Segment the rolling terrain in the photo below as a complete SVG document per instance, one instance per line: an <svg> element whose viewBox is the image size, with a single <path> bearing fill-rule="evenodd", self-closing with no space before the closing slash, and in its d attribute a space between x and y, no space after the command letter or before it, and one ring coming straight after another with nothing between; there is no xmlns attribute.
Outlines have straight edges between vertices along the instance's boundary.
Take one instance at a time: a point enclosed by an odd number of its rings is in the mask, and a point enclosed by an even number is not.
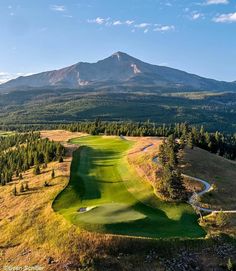
<svg viewBox="0 0 236 271"><path fill-rule="evenodd" d="M163 202L156 197L150 184L142 180L128 163L125 154L133 144L132 142L118 138L114 138L94 136L71 140L72 144L79 144L81 147L75 152L71 168L71 175L69 184L65 190L57 197L53 205L54 210L58 212L74 224L91 231L148 237L199 237L204 236L204 231L198 226L196 217L192 208L187 204L169 204Z"/></svg>
<svg viewBox="0 0 236 271"><path fill-rule="evenodd" d="M236 82L224 82L208 79L171 68L145 63L124 53L118 52L111 56L96 63L80 63L55 71L51 71L12 80L0 86L0 125L6 125L48 123L65 123L83 120L93 120L98 117L104 120L126 120L143 121L150 120L159 123L167 123L186 122L198 125L203 125L210 131L218 130L228 132L234 132L236 125Z"/></svg>
<svg viewBox="0 0 236 271"><path fill-rule="evenodd" d="M37 264L46 270L51 271L73 270L77 269L94 270L163 270L172 268L183 271L182 266L186 266L187 270L197 267L201 270L210 270L220 266L225 267L228 259L234 260L235 254L235 240L229 237L208 235L208 238L202 238L209 229L200 227L197 223L197 218L191 206L186 204L166 204L157 199L149 182L156 168L156 164L151 162L157 151L160 143L160 138L135 138L131 137L126 140L117 137L91 136L80 133L73 133L61 130L55 131L41 131L41 136L58 142L62 142L67 151L63 162L50 162L46 168L41 167L41 175L34 176L33 167L23 173L23 181L14 176L13 181L0 188L0 201L2 205L0 212L0 269L6 266L29 266ZM185 158L187 162L193 161L194 157L198 157L196 161L202 161L207 153L193 149ZM235 216L232 216L231 224L219 230L235 235ZM15 185L19 191L21 183L29 183L29 190L13 195L12 190ZM209 175L214 171L213 163L208 163ZM77 211L86 207L94 207L86 212ZM220 185L221 180L216 179L216 184L223 188L224 182ZM142 238L132 238L137 236L151 237L156 239ZM56 177L51 178L51 173L54 168ZM223 168L230 162L224 159L226 164L222 163ZM228 205L232 199L227 196ZM129 226L123 228L121 221L125 221L123 225ZM75 152L72 161L72 151ZM45 180L49 185L45 187ZM71 143L66 142L71 138ZM196 150L198 155L193 154Z"/></svg>

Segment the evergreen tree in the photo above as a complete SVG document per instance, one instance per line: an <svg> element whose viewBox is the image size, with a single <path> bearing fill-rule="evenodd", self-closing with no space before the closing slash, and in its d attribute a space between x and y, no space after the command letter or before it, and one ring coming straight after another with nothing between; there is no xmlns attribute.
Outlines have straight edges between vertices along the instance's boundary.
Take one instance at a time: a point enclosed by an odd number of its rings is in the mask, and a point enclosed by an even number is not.
<svg viewBox="0 0 236 271"><path fill-rule="evenodd" d="M193 149L194 145L193 137L191 131L188 135L187 140L187 146L191 149Z"/></svg>
<svg viewBox="0 0 236 271"><path fill-rule="evenodd" d="M16 185L15 185L12 192L13 192L13 195L16 196L17 194L17 190Z"/></svg>
<svg viewBox="0 0 236 271"><path fill-rule="evenodd" d="M59 163L62 163L63 162L63 158L64 157L60 156L59 161Z"/></svg>
<svg viewBox="0 0 236 271"><path fill-rule="evenodd" d="M55 177L55 172L53 168L51 175L51 178L54 179Z"/></svg>
<svg viewBox="0 0 236 271"><path fill-rule="evenodd" d="M36 165L34 169L34 173L35 175L39 175L41 173L39 165Z"/></svg>

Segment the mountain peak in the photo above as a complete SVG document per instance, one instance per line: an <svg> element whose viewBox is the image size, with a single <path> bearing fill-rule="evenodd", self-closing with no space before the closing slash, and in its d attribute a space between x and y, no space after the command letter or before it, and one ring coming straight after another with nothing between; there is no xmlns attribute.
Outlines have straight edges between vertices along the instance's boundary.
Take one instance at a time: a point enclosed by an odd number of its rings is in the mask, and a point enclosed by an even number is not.
<svg viewBox="0 0 236 271"><path fill-rule="evenodd" d="M129 55L123 52L119 51L116 52L111 55L111 58L116 58L120 61L121 60L128 59L130 59L133 58Z"/></svg>
<svg viewBox="0 0 236 271"><path fill-rule="evenodd" d="M176 69L149 64L118 50L109 57L108 57L95 63L80 62L74 65L62 69L40 73L25 77L20 77L1 85L0 92L7 91L10 89L16 89L28 87L37 88L43 87L72 88L79 88L85 86L94 86L99 85L110 86L110 84L133 86L155 86L155 88L161 87L182 89L207 90L236 90L236 83L220 82L184 72Z"/></svg>

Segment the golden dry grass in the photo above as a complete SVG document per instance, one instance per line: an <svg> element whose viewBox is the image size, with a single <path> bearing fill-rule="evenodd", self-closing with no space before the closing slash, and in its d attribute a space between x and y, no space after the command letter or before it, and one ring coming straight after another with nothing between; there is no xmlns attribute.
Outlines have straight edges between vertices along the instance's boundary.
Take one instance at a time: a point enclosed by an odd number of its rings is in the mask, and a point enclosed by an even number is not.
<svg viewBox="0 0 236 271"><path fill-rule="evenodd" d="M236 209L236 196L235 198L236 190L236 162L228 160L224 158L208 152L199 148L195 148L192 150L186 147L185 150L183 159L184 165L185 163L184 172L186 174L203 179L207 181L211 184L215 185L216 189L204 195L202 199L202 202L207 204L210 208L215 209L220 209L227 210Z"/></svg>
<svg viewBox="0 0 236 271"><path fill-rule="evenodd" d="M40 131L41 138L49 138L47 139L52 140L58 142L68 142L68 140L79 137L87 135L86 133L74 132L72 132L64 130L44 130Z"/></svg>
<svg viewBox="0 0 236 271"><path fill-rule="evenodd" d="M62 270L61 267L73 253L75 236L80 236L79 230L68 222L61 216L55 213L52 208L52 201L56 196L68 183L70 173L71 155L75 147L66 143L67 156L62 163L55 162L49 163L47 169L41 169L41 175L35 176L32 168L23 174L24 179L20 181L17 177L10 183L0 189L0 202L1 206L0 211L0 270L5 266L24 266L37 264L45 268L43 270L54 270L55 266L58 266L57 270ZM60 136L66 140L76 137L82 134L61 133L63 131L52 131L48 132L44 131L42 135L56 141L60 141ZM19 191L21 183L27 182L29 186L29 191L21 193ZM53 267L47 265L47 258L52 256L56 261ZM12 190L16 185L18 192L17 196L13 195ZM57 177L51 180L51 174L53 168ZM46 180L51 185L47 187L43 186Z"/></svg>
<svg viewBox="0 0 236 271"><path fill-rule="evenodd" d="M134 141L135 141L133 148L129 151L128 156L128 162L133 166L134 166L137 172L140 177L145 179L151 183L154 187L154 185L156 181L156 174L158 167L152 160L158 153L159 151L159 147L162 143L162 139L160 138L148 137L127 137L127 139ZM148 148L144 151L142 151L145 146L147 146L151 145L152 143L152 146Z"/></svg>

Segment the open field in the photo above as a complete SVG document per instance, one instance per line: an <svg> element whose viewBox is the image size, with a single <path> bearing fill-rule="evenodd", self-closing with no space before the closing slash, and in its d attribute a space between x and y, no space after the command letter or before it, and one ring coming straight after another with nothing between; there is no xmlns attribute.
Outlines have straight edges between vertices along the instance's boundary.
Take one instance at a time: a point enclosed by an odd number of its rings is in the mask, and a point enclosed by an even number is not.
<svg viewBox="0 0 236 271"><path fill-rule="evenodd" d="M194 213L192 207L186 204L170 204L160 201L154 194L152 186L146 181L141 179L134 168L128 163L126 154L134 144L132 141L111 137L89 136L78 139L71 140L72 144L77 144L81 146L74 154L71 169L71 175L69 184L65 190L58 195L53 205L54 210L58 212L74 224L80 227L91 231L129 235L149 237L201 237L205 235L204 231L198 226L197 217ZM85 210L89 207L89 211L81 212Z"/></svg>
<svg viewBox="0 0 236 271"><path fill-rule="evenodd" d="M49 138L47 139L55 141L57 142L66 143L71 139L80 137L86 135L85 133L76 132L72 132L64 130L44 130L40 131L41 138Z"/></svg>
<svg viewBox="0 0 236 271"><path fill-rule="evenodd" d="M232 161L208 152L199 148L195 148L192 150L186 147L184 157L184 162L185 166L183 170L185 173L194 177L202 178L215 186L214 190L206 194L202 198L202 202L204 206L209 207L213 209L234 210L236 209L236 200L235 196L236 192L236 162Z"/></svg>

